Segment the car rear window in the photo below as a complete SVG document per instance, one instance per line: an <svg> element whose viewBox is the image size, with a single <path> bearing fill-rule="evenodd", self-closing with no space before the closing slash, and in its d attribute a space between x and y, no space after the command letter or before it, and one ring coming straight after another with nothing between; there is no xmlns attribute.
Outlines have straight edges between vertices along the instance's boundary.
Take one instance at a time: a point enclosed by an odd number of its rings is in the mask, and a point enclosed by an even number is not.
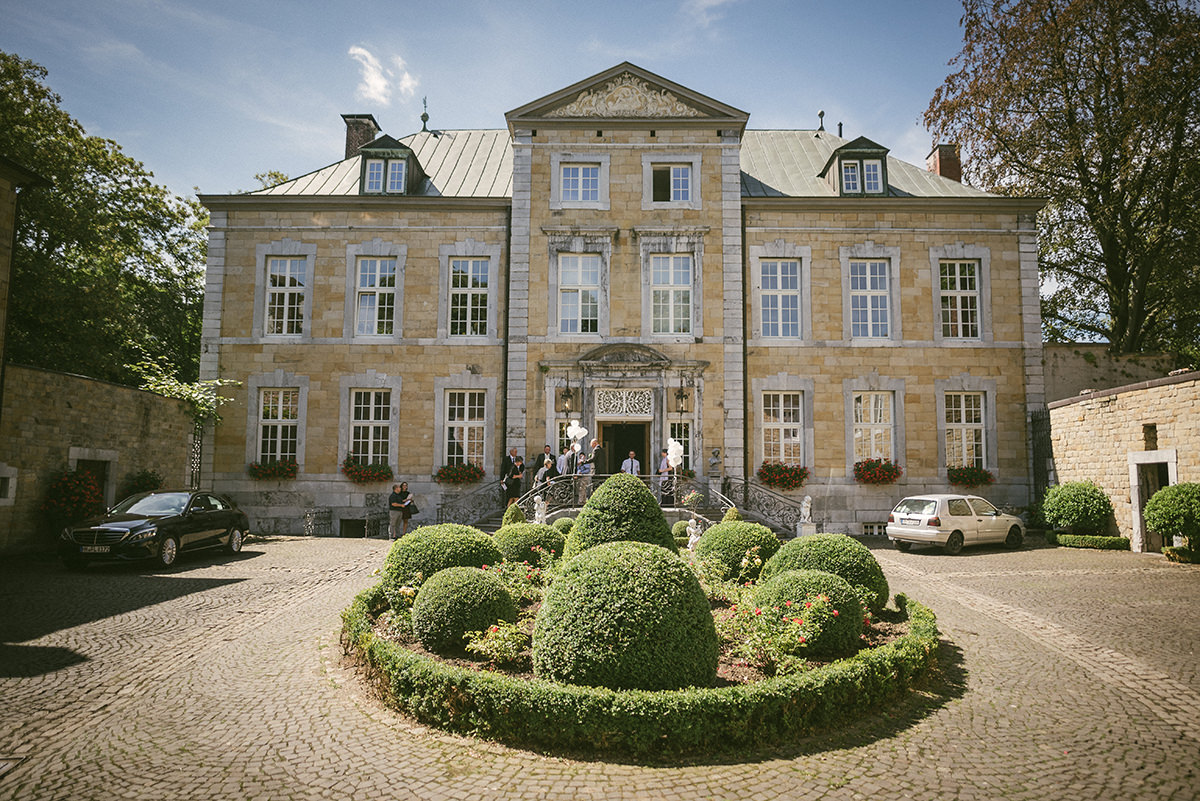
<svg viewBox="0 0 1200 801"><path fill-rule="evenodd" d="M906 515L918 515L927 516L935 514L937 505L937 501L932 499L916 498L908 498L901 501L896 507L894 512Z"/></svg>

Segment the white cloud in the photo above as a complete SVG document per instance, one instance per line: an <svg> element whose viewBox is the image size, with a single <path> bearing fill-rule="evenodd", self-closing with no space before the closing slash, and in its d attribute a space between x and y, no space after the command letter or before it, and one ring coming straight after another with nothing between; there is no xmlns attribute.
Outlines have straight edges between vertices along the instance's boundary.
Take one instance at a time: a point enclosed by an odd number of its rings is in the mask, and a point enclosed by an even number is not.
<svg viewBox="0 0 1200 801"><path fill-rule="evenodd" d="M682 14L700 28L707 28L721 16L720 7L739 0L684 0L681 9Z"/></svg>
<svg viewBox="0 0 1200 801"><path fill-rule="evenodd" d="M387 67L373 54L365 48L358 46L352 46L347 53L360 64L361 80L356 89L356 98L386 106L390 105L393 93L397 93L402 99L412 98L418 85L418 79L407 69L403 58L396 56L392 58L393 68Z"/></svg>

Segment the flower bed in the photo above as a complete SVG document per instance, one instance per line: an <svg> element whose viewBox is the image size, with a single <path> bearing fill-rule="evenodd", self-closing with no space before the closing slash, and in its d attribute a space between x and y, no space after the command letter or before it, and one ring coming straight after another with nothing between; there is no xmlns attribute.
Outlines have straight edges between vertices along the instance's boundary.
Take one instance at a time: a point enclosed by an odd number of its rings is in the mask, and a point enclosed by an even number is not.
<svg viewBox="0 0 1200 801"><path fill-rule="evenodd" d="M516 746L642 757L681 754L703 755L797 738L819 729L841 725L904 694L933 665L939 645L934 613L917 602L897 596L897 603L909 617L909 632L893 642L814 669L726 687L654 691L575 686L472 669L443 662L376 635L372 627L372 614L387 607L381 586L363 591L343 614L342 648L358 659L371 682L393 707L422 721L452 731L494 739Z"/></svg>

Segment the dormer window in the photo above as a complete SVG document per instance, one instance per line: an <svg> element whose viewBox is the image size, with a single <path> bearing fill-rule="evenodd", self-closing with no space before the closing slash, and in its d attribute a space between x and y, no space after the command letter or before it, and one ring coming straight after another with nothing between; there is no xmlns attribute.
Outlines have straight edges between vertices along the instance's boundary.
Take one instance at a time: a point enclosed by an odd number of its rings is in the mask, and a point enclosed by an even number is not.
<svg viewBox="0 0 1200 801"><path fill-rule="evenodd" d="M363 172L363 192L369 194L404 194L406 190L406 176L407 158L390 159L378 158L365 158Z"/></svg>
<svg viewBox="0 0 1200 801"><path fill-rule="evenodd" d="M888 192L886 165L887 149L867 139L861 137L834 150L820 175L824 178L837 194L844 196L886 196Z"/></svg>
<svg viewBox="0 0 1200 801"><path fill-rule="evenodd" d="M859 163L856 161L844 161L842 164L842 192L848 194L861 192L859 178Z"/></svg>
<svg viewBox="0 0 1200 801"><path fill-rule="evenodd" d="M875 195L882 194L884 190L882 161L878 159L848 160L844 159L841 163L842 184L841 189L841 194L858 194Z"/></svg>

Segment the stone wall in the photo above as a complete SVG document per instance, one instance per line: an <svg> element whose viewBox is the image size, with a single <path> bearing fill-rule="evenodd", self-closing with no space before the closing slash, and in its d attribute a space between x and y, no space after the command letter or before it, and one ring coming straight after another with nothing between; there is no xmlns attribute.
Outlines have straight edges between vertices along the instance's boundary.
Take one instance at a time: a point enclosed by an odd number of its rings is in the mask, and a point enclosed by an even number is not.
<svg viewBox="0 0 1200 801"><path fill-rule="evenodd" d="M1050 403L1054 473L1057 483L1091 480L1106 491L1114 505L1117 533L1130 538L1134 551L1160 550L1162 543L1142 527L1141 510L1159 482L1159 473L1171 484L1200 481L1200 372L1191 372Z"/></svg>
<svg viewBox="0 0 1200 801"><path fill-rule="evenodd" d="M1163 377L1173 369L1173 358L1166 354L1138 354L1114 356L1109 353L1105 343L1045 343L1044 351L1047 402L1076 397L1083 390L1104 390Z"/></svg>
<svg viewBox="0 0 1200 801"><path fill-rule="evenodd" d="M62 470L76 468L81 460L107 463L106 503L115 503L118 486L127 475L148 468L161 474L168 486L187 486L190 476L189 461L193 424L185 403L139 390L88 378L8 364L0 423L0 483L6 491L0 501L0 554L51 548L53 532L44 531L39 509L51 480Z"/></svg>

